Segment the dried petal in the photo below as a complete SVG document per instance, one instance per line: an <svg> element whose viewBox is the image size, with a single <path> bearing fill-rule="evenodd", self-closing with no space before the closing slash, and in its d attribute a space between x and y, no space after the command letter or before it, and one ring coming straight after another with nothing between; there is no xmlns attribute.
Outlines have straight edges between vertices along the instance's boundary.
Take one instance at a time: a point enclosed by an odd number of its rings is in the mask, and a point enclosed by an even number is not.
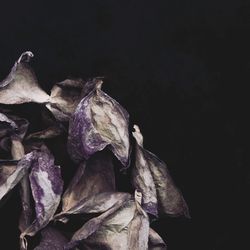
<svg viewBox="0 0 250 250"><path fill-rule="evenodd" d="M174 183L172 179L165 163L158 159L155 155L148 151L143 148L143 138L137 125L135 125L133 135L136 140L136 161L134 169L133 179L133 183L136 189L140 190L142 193L142 207L149 213L156 215L157 211L161 214L166 214L172 216L177 216L184 215L189 217L188 207L181 193Z"/></svg>
<svg viewBox="0 0 250 250"><path fill-rule="evenodd" d="M129 116L127 112L122 108L120 104L101 90L102 80L96 80L96 88L85 97L81 101L77 107L70 121L69 131L68 148L69 153L72 159L77 162L87 159L96 152L103 150L107 145L124 166L129 165L129 141L128 124Z"/></svg>
<svg viewBox="0 0 250 250"><path fill-rule="evenodd" d="M32 165L32 169L29 177L31 186L32 194L35 202L36 218L33 222L20 236L21 240L21 248L26 249L27 245L25 238L26 235L33 236L38 231L47 225L52 218L59 204L63 186L63 182L61 178L61 172L59 166L54 165L54 159L53 155L49 152L47 148L42 147L40 151L34 151L33 154Z"/></svg>
<svg viewBox="0 0 250 250"><path fill-rule="evenodd" d="M123 198L127 194L115 192L115 177L113 164L109 152L103 151L97 153L86 162L81 164L80 165L76 173L69 186L65 192L62 199L62 212L55 217L62 218L67 214L88 213L95 213L104 212L115 204L118 200Z"/></svg>
<svg viewBox="0 0 250 250"><path fill-rule="evenodd" d="M5 138L10 136L13 132L14 131L18 128L17 124L12 120L8 118L5 114L1 113L0 114L0 141L5 140L3 139L7 139Z"/></svg>
<svg viewBox="0 0 250 250"><path fill-rule="evenodd" d="M10 151L11 139L15 139L22 140L26 133L29 125L29 123L26 119L20 118L14 115L9 114L9 113L6 115L2 113L0 113L0 148L5 149L3 150Z"/></svg>
<svg viewBox="0 0 250 250"><path fill-rule="evenodd" d="M67 79L54 85L51 91L50 99L48 104L46 106L53 114L56 118L57 120L62 121L68 121L71 116L74 112L78 104L82 98L82 91L84 83L82 79L73 80L71 79Z"/></svg>
<svg viewBox="0 0 250 250"><path fill-rule="evenodd" d="M36 250L47 250L51 249L56 250L62 250L64 246L68 241L66 237L59 231L52 227L45 227L41 232L41 241L38 246L33 249Z"/></svg>
<svg viewBox="0 0 250 250"><path fill-rule="evenodd" d="M6 123L7 126L13 129L16 129L17 128L17 124L6 116L5 114L1 113L0 114L0 124L2 124Z"/></svg>
<svg viewBox="0 0 250 250"><path fill-rule="evenodd" d="M141 209L139 204L135 200L130 198L131 199L121 202L106 212L99 216L89 221L73 235L71 242L64 249L71 249L80 243L83 245L84 249L104 249L121 250L134 249L143 250L147 249L148 244L149 226L149 221L147 216L145 212Z"/></svg>
<svg viewBox="0 0 250 250"><path fill-rule="evenodd" d="M149 230L149 235L148 250L167 250L167 247L165 243L161 237L160 237L158 233L156 233L151 227Z"/></svg>
<svg viewBox="0 0 250 250"><path fill-rule="evenodd" d="M27 140L36 139L50 139L58 136L62 134L63 133L63 129L59 126L55 126L57 125L49 127L48 128L41 131L36 132L28 135L25 139Z"/></svg>
<svg viewBox="0 0 250 250"><path fill-rule="evenodd" d="M143 141L142 137L140 138L141 134L133 132L133 136L136 137L137 135L137 141L140 142L136 144L135 149L135 155L136 153L135 161L135 165L133 169L132 170L132 180L134 187L142 193L142 206L145 211L153 215L157 216L158 214L158 209L157 194L156 189L152 175L150 170L147 165L143 152L141 149Z"/></svg>
<svg viewBox="0 0 250 250"><path fill-rule="evenodd" d="M33 53L28 51L22 54L11 70L7 78L0 82L0 103L5 104L18 104L30 102L42 103L46 103L49 99L49 97L46 92L45 92L39 87L37 79L33 71L30 67L28 63L31 57L33 57Z"/></svg>
<svg viewBox="0 0 250 250"><path fill-rule="evenodd" d="M11 190L18 184L27 172L30 166L30 164L28 164L28 162L31 156L31 154L27 154L16 164L9 162L8 161L4 164L3 160L0 167L0 200Z"/></svg>
<svg viewBox="0 0 250 250"><path fill-rule="evenodd" d="M21 181L20 186L20 191L22 203L22 212L19 223L19 228L22 232L24 230L30 225L31 221L32 211L30 199L30 189L28 175L28 174L27 170ZM25 157L24 148L19 138L14 137L11 141L12 145L11 146L11 152L13 159L18 160L22 159L23 158L25 159L24 163L28 166L32 165L31 164L32 154Z"/></svg>

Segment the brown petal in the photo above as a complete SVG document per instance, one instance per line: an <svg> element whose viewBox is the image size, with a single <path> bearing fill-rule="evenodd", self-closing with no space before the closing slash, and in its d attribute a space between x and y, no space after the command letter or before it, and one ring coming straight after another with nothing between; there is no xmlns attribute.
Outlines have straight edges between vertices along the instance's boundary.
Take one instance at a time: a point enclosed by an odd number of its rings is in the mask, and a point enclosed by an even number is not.
<svg viewBox="0 0 250 250"><path fill-rule="evenodd" d="M82 91L84 84L83 80L81 79L77 79L75 80L71 79L67 79L62 82L55 84L52 89L49 102L46 106L53 114L56 118L57 120L62 121L68 121L71 116L74 112L78 104L82 98Z"/></svg>
<svg viewBox="0 0 250 250"><path fill-rule="evenodd" d="M158 214L158 205L156 188L154 182L151 172L144 157L144 155L141 149L141 148L143 144L143 139L140 133L137 132L133 132L133 136L137 139L138 142L135 146L135 165L132 170L132 182L135 188L141 192L142 194L142 206L145 211L153 215L157 216Z"/></svg>
<svg viewBox="0 0 250 250"><path fill-rule="evenodd" d="M70 243L66 247L66 249L70 249L81 242L84 248L89 249L100 249L121 250L134 249L143 250L147 249L148 244L149 224L148 218L145 212L141 209L139 204L133 199L126 200L128 201L123 201L112 208L98 217L94 218L89 221L80 229L74 234Z"/></svg>
<svg viewBox="0 0 250 250"><path fill-rule="evenodd" d="M109 152L103 151L97 153L87 161L79 165L79 167L75 175L64 194L62 200L63 205L62 208L62 212L57 217L57 218L61 217L66 214L88 213L97 212L104 212L114 204L116 200L123 196L123 193L119 193L115 192L115 180L114 169L111 156Z"/></svg>
<svg viewBox="0 0 250 250"><path fill-rule="evenodd" d="M156 190L157 199L158 205L158 212L161 214L166 214L172 216L178 216L183 215L189 217L188 207L180 191L176 186L170 175L168 170L166 164L159 159L152 153L143 148L143 138L137 125L134 125L135 131L133 135L136 140L137 144L136 151L136 161L134 173L134 178L133 182L137 189L141 191L143 195L143 200L142 205L144 209L152 213L151 211L151 203L149 207L145 201L150 202L150 198L154 205L155 203L155 194L154 190ZM155 206L153 206L153 213L155 210Z"/></svg>

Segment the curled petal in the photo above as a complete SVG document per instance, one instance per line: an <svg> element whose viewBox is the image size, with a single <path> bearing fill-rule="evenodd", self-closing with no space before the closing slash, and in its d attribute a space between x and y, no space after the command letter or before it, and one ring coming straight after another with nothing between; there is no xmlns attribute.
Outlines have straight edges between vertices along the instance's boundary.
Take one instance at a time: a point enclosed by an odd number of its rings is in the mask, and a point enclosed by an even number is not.
<svg viewBox="0 0 250 250"><path fill-rule="evenodd" d="M161 214L166 214L172 216L179 216L183 215L189 217L188 207L184 199L180 190L176 186L172 179L165 163L158 159L155 155L143 148L143 138L137 125L134 125L135 131L133 135L136 141L136 160L135 165L133 171L133 183L136 189L142 192L142 206L147 212L156 215L158 211Z"/></svg>
<svg viewBox="0 0 250 250"><path fill-rule="evenodd" d="M80 101L70 121L68 143L68 150L72 159L77 162L87 159L96 152L103 150L107 145L124 166L128 166L130 149L128 127L129 116L126 110L116 101L101 90L102 81L98 79L96 82L96 88Z"/></svg>
<svg viewBox="0 0 250 250"><path fill-rule="evenodd" d="M0 82L0 103L5 104L18 104L31 102L42 103L46 103L49 99L49 95L40 88L35 74L31 68L28 63L33 56L32 52L28 51L22 54L13 67L7 78Z"/></svg>

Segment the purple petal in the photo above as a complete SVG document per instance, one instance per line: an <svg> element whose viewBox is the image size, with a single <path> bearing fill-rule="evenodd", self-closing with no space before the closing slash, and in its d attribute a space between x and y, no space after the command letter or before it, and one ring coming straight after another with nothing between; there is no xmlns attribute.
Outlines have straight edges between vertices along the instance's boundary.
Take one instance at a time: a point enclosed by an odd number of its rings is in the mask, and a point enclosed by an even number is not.
<svg viewBox="0 0 250 250"><path fill-rule="evenodd" d="M46 147L42 147L40 151L34 151L32 161L32 169L29 177L31 186L32 193L35 203L36 218L30 226L20 236L23 247L25 248L25 235L33 236L38 231L47 225L52 218L60 202L60 198L62 193L63 186L63 182L61 176L61 171L59 166L54 165L54 158L52 154L48 150Z"/></svg>
<svg viewBox="0 0 250 250"><path fill-rule="evenodd" d="M84 98L81 101L77 107L75 112L70 121L68 144L68 150L71 157L74 161L78 162L84 159L87 159L96 152L103 150L107 145L124 166L129 165L129 155L130 151L128 127L128 123L129 115L120 104L101 90L102 81L100 79L96 84L96 89Z"/></svg>

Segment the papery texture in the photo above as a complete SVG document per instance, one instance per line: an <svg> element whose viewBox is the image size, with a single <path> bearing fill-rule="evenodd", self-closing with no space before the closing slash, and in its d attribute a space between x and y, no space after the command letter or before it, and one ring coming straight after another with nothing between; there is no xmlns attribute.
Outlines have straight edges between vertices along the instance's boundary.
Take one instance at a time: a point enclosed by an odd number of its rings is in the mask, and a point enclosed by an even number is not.
<svg viewBox="0 0 250 250"><path fill-rule="evenodd" d="M33 56L32 52L27 51L22 54L13 67L7 78L0 82L0 103L5 104L18 104L30 102L42 103L46 103L49 99L49 97L46 92L45 92L40 88L35 74L31 68L28 63Z"/></svg>
<svg viewBox="0 0 250 250"><path fill-rule="evenodd" d="M54 85L51 91L49 103L45 106L53 113L57 120L62 121L68 121L71 116L74 112L76 108L82 97L82 91L84 83L82 79L77 79L75 80L71 79L67 79Z"/></svg>
<svg viewBox="0 0 250 250"><path fill-rule="evenodd" d="M25 237L26 235L33 236L38 231L44 227L49 223L53 216L60 202L63 186L63 180L62 182L60 167L55 165L53 156L46 147L42 147L39 151L33 151L32 154L33 158L31 160L31 172L29 176L31 187L32 194L35 204L36 217L32 224L20 235L21 241L21 247L26 250L27 247Z"/></svg>
<svg viewBox="0 0 250 250"><path fill-rule="evenodd" d="M6 165L3 160L0 166L0 200L11 190L18 184L27 172L27 171L30 167L30 162L29 164L30 159L32 156L32 154L27 154L16 164L8 163L7 161Z"/></svg>
<svg viewBox="0 0 250 250"><path fill-rule="evenodd" d="M88 160L80 165L75 175L64 194L62 200L62 210L60 214L56 215L56 219L61 219L66 215L82 213L98 213L103 212L110 208L118 201L123 198L127 196L127 194L119 192L116 192L115 185L115 179L114 168L111 157L109 152L103 151L97 153L92 157Z"/></svg>
<svg viewBox="0 0 250 250"><path fill-rule="evenodd" d="M113 207L98 217L92 219L85 224L73 236L70 243L64 249L71 249L79 244L85 249L102 249L123 250L134 249L143 250L147 249L148 244L149 226L149 221L146 213L142 210L140 206L135 200L131 198L118 204Z"/></svg>
<svg viewBox="0 0 250 250"><path fill-rule="evenodd" d="M135 165L133 171L133 176L132 181L136 189L138 189L142 194L142 206L147 212L155 215L160 214L164 214L172 216L179 216L183 215L189 217L188 207L180 191L176 186L172 179L165 163L158 159L155 155L143 148L143 138L137 125L134 125L135 131L133 135L136 140L136 160Z"/></svg>
<svg viewBox="0 0 250 250"><path fill-rule="evenodd" d="M84 159L87 159L96 152L103 150L107 145L124 166L129 165L129 155L130 151L128 127L129 115L121 105L101 90L102 81L100 80L96 82L96 88L80 101L70 121L68 143L68 150L71 157L74 161L78 162Z"/></svg>

